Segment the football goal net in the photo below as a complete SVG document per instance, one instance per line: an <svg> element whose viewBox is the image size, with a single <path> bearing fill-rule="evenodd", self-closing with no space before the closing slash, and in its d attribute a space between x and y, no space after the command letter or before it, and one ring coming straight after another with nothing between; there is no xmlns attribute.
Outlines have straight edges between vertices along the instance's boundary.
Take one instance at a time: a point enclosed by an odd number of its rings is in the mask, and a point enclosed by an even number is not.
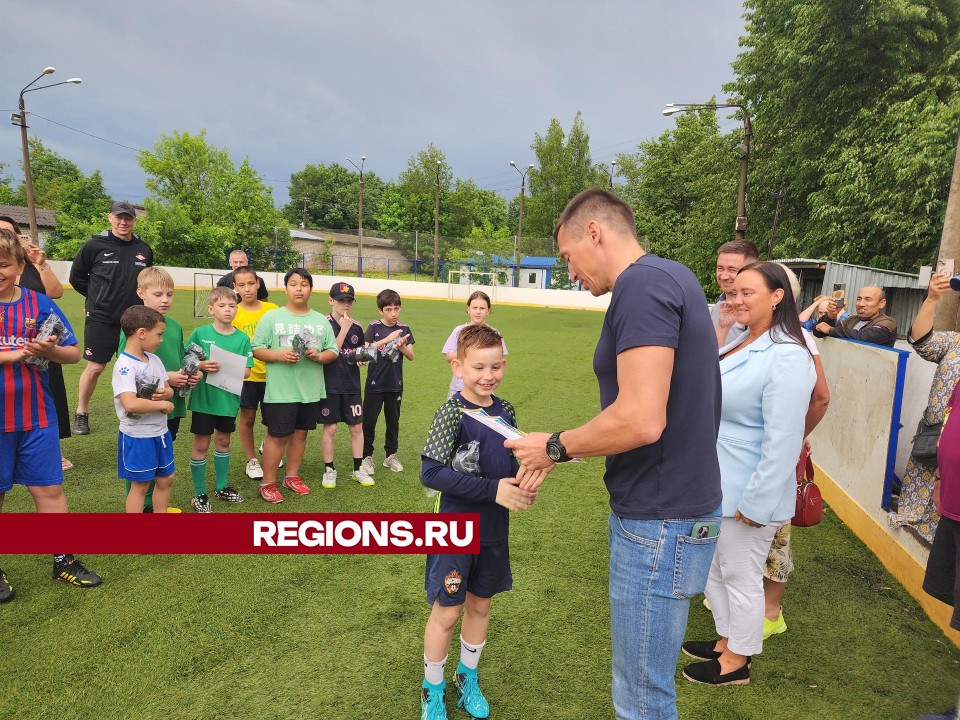
<svg viewBox="0 0 960 720"><path fill-rule="evenodd" d="M207 313L208 301L210 292L216 285L222 274L205 273L195 272L194 277L193 300L193 318L203 318L210 317Z"/></svg>
<svg viewBox="0 0 960 720"><path fill-rule="evenodd" d="M496 288L499 284L497 272L490 272L464 267L448 271L448 300L466 300L475 290L482 290L488 294L492 301L496 301Z"/></svg>

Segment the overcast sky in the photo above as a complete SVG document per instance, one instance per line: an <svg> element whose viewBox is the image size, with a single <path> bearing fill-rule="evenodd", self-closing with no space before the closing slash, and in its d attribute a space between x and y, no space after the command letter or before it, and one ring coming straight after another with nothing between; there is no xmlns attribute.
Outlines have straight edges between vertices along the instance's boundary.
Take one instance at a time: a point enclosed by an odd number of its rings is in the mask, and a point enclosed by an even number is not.
<svg viewBox="0 0 960 720"><path fill-rule="evenodd" d="M519 176L507 163L514 159L521 167L536 160L529 146L555 116L567 130L577 110L583 113L595 162L606 161L673 126L675 119L661 116L664 103L721 99L744 28L741 0L485 0L469 3L458 0L374 0L351 2L324 0L164 0L160 2L81 2L59 0L3 1L1 5L7 40L0 72L0 106L6 118L16 107L19 90L50 64L57 70L45 83L81 76L82 86L67 85L26 95L31 133L89 173L99 168L113 198L141 202L147 190L132 148L152 147L162 132L207 130L209 140L239 162L245 156L273 187L276 204L287 203L289 175L310 163L344 162L367 155L366 167L385 179L396 178L410 157L432 142L444 152L455 174L510 197L519 190ZM4 124L0 142L0 160L18 184L22 178L19 129ZM73 131L36 116L41 116L119 145ZM733 127L737 120L726 118L720 126Z"/></svg>

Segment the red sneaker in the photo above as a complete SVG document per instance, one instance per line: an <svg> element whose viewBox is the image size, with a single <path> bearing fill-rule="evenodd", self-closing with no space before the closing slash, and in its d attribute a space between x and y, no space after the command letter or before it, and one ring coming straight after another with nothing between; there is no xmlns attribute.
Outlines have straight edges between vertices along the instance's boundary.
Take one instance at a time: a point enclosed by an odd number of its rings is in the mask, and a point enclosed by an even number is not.
<svg viewBox="0 0 960 720"><path fill-rule="evenodd" d="M275 484L269 484L259 486L259 493L263 500L275 504L283 502L283 497Z"/></svg>
<svg viewBox="0 0 960 720"><path fill-rule="evenodd" d="M286 476L283 481L283 486L300 495L310 494L311 490L304 484L299 476Z"/></svg>

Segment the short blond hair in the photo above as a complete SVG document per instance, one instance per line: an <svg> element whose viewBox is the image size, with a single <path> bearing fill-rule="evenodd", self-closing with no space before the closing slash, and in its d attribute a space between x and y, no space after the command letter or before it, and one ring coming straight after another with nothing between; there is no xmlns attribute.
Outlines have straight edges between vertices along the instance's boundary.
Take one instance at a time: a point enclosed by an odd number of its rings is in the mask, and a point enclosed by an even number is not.
<svg viewBox="0 0 960 720"><path fill-rule="evenodd" d="M212 306L216 302L220 300L230 300L236 302L237 300L237 294L233 289L222 286L217 286L210 291L208 301L208 305Z"/></svg>
<svg viewBox="0 0 960 720"><path fill-rule="evenodd" d="M161 267L151 266L140 271L137 278L138 288L145 291L151 288L157 287L170 290L174 290L174 281L170 273Z"/></svg>

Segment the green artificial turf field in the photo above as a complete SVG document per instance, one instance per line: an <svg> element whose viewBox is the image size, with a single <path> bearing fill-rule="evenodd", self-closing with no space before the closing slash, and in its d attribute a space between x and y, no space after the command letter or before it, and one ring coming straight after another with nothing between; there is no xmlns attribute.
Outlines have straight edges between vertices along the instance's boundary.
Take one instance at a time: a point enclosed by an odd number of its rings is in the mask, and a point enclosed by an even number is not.
<svg viewBox="0 0 960 720"><path fill-rule="evenodd" d="M83 556L83 561L106 579L101 587L82 591L50 580L50 556L4 556L1 563L17 590L17 598L0 607L3 683L0 718L183 718L418 718L423 628L429 612L423 593L423 557L410 555L144 556ZM797 566L784 605L789 631L768 641L763 654L755 658L750 686L713 689L689 684L677 674L681 718L908 718L953 704L960 684L960 654L856 537L828 510L821 526L793 531ZM547 480L533 509L512 516L511 551L515 590L497 597L479 673L497 719L611 718L606 526L608 509L600 458L585 463L561 467ZM383 450L378 447L376 485L364 489L347 477L351 464L345 428L337 435L338 488L322 490L319 433L311 433L301 475L314 493L273 506L262 502L243 473L244 457L235 438L230 480L248 499L238 506L213 500L215 512L329 512L430 511L432 504L418 482L419 454L434 412L445 398L450 371L439 350L453 326L466 321L462 303L406 299L401 317L415 332L417 361L406 364L399 458L407 469L397 475L380 466ZM499 394L515 403L522 429L552 431L578 425L600 408L591 362L603 315L599 313L496 305L489 321L504 334L511 354ZM77 467L66 473L65 487L72 512L123 512L122 483L116 479L116 421L107 374L103 375L90 414L91 435L65 440L62 449ZM177 470L172 503L189 511L189 423L185 420L176 447ZM188 333L203 320L192 318L192 293L178 290L172 312ZM687 638L713 637L710 614L695 600ZM69 288L60 303L81 334L82 298ZM6 497L6 512L32 512L29 494L17 487ZM353 315L365 324L378 317L373 297L360 296ZM72 409L81 365L64 368ZM316 293L311 306L327 311L326 293ZM447 696L450 718L467 718ZM459 651L456 640L448 662L448 676L455 666ZM270 298L282 306L282 292Z"/></svg>

